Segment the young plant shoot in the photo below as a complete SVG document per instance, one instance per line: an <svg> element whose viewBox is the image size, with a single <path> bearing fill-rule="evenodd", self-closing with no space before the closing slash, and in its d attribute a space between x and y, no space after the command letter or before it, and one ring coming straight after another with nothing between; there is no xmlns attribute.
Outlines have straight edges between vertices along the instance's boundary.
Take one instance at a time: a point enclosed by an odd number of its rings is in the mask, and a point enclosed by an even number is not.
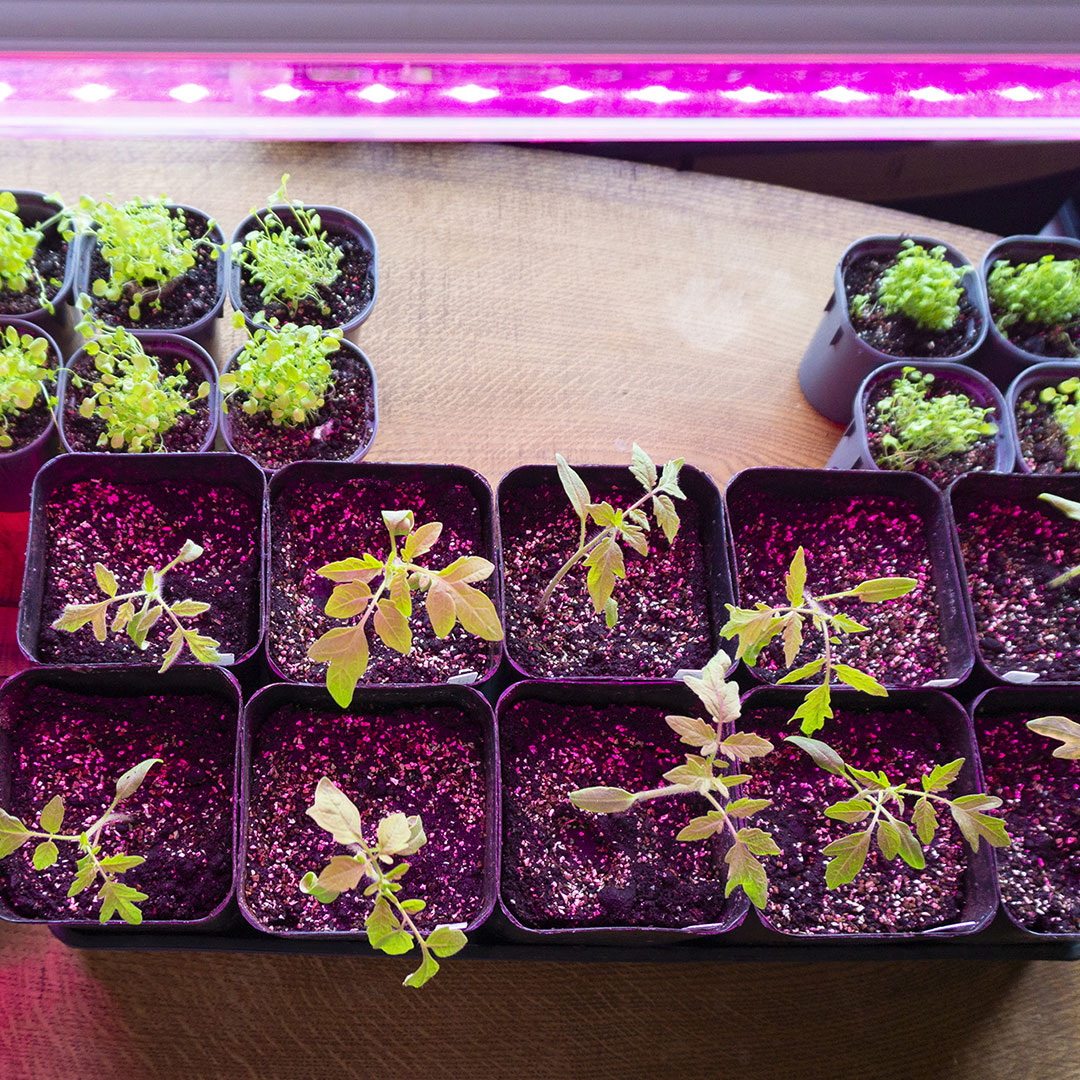
<svg viewBox="0 0 1080 1080"><path fill-rule="evenodd" d="M1003 333L1020 322L1055 328L1055 338L1070 355L1079 355L1071 332L1080 316L1080 259L1057 259L1051 254L1045 254L1037 262L1013 264L1007 259L997 260L987 279L988 294L993 305L999 312L995 324Z"/></svg>
<svg viewBox="0 0 1080 1080"><path fill-rule="evenodd" d="M880 603L904 596L916 588L917 580L906 577L890 577L869 579L841 591L815 596L806 589L806 566L804 549L799 546L784 579L787 605L771 606L759 602L753 610L726 605L730 617L721 631L723 638L738 638L736 657L753 666L762 651L778 636L782 637L785 667L791 668L803 647L807 622L821 635L823 655L787 672L778 683L802 683L821 674L822 682L811 689L791 719L801 721L801 730L808 735L818 730L834 715L831 704L831 689L835 682L875 696L888 696L885 688L870 674L836 660L834 650L842 635L866 632L868 628L845 614L830 610L826 605L839 600L852 599L868 604Z"/></svg>
<svg viewBox="0 0 1080 1080"><path fill-rule="evenodd" d="M101 833L111 824L124 821L126 816L115 812L118 805L137 791L151 768L162 759L145 759L117 779L115 795L102 815L88 826L73 834L61 834L65 816L65 806L61 796L54 796L41 811L38 830L29 828L18 819L0 808L0 859L10 855L31 840L38 840L32 859L34 869L40 872L56 863L59 856L58 844L75 844L80 855L76 863L76 873L66 896L74 897L92 886L100 878L101 884L96 897L101 903L99 921L104 925L116 914L127 923L138 926L143 920L137 904L149 897L120 880L121 875L145 862L144 857L128 855L120 851L102 856Z"/></svg>
<svg viewBox="0 0 1080 1080"><path fill-rule="evenodd" d="M32 290L36 291L39 305L51 314L55 309L47 294L48 286L60 287L61 281L55 279L43 280L33 261L46 230L64 216L63 208L45 221L31 225L25 224L18 214L18 204L13 192L0 190L0 288L13 293L22 294Z"/></svg>
<svg viewBox="0 0 1080 1080"><path fill-rule="evenodd" d="M335 856L318 875L308 871L300 881L300 890L325 904L333 903L340 894L367 882L364 895L375 898L364 923L370 946L391 955L405 954L418 944L421 954L420 966L403 980L405 986L420 988L440 970L438 959L456 954L468 941L459 928L441 924L424 937L411 917L427 906L422 899L401 899L401 879L410 867L408 862L393 863L396 857L414 855L427 841L420 817L394 813L379 820L373 845L364 836L359 808L325 775L317 783L313 805L305 812L338 843L348 848L351 854Z"/></svg>
<svg viewBox="0 0 1080 1080"><path fill-rule="evenodd" d="M593 502L584 481L562 455L555 454L559 479L580 522L580 535L577 549L557 571L545 589L537 605L537 613L544 614L554 591L566 575L581 563L588 569L586 586L597 614L602 612L609 628L617 624L618 605L612 594L617 579L625 579L625 561L620 543L624 543L645 557L650 550L645 535L650 529L650 520L645 508L648 503L656 523L662 530L669 544L673 543L681 522L671 499L685 499L678 483L678 475L684 463L682 458L669 461L658 475L657 467L640 447L633 444L630 471L646 493L625 510L617 509L607 502ZM601 530L588 538L589 519Z"/></svg>
<svg viewBox="0 0 1080 1080"><path fill-rule="evenodd" d="M412 651L412 632L408 622L413 610L413 592L422 594L431 628L439 639L447 637L459 621L465 632L487 641L502 641L503 631L492 599L471 584L489 578L495 569L491 562L478 556L461 556L439 571L419 564L416 560L430 552L440 538L443 523L433 521L417 528L412 510L381 511L389 536L389 552L381 557L370 553L326 564L316 572L336 584L325 608L326 615L339 619L360 618L352 625L330 629L308 648L308 659L328 663L325 686L342 707L350 705L356 686L367 670L369 659L368 623L388 647L406 656Z"/></svg>
<svg viewBox="0 0 1080 1080"><path fill-rule="evenodd" d="M177 660L186 644L195 661L211 664L228 665L234 662L234 655L219 652L219 642L183 624L180 620L198 617L210 609L211 605L188 598L171 604L164 598L163 585L169 572L181 563L192 563L204 553L202 547L188 539L174 558L159 570L149 566L142 578L141 588L120 594L116 576L101 563L95 563L95 578L106 599L87 604L68 604L51 626L56 630L74 632L89 623L97 640L104 643L109 632L126 632L141 651L147 648L146 636L163 614L173 625L159 672L164 672ZM110 625L108 620L109 608L114 604L120 604Z"/></svg>
<svg viewBox="0 0 1080 1080"><path fill-rule="evenodd" d="M45 338L30 334L20 334L16 327L8 325L0 334L0 450L8 449L14 444L10 427L19 414L33 407L40 394L50 408L55 404L55 398L48 389L55 380L56 372L48 366L48 343Z"/></svg>
<svg viewBox="0 0 1080 1080"><path fill-rule="evenodd" d="M1039 401L1049 408L1052 421L1056 427L1065 451L1064 470L1069 471L1080 471L1080 378L1073 376L1056 385L1045 386L1039 393ZM1030 413L1038 411L1034 401L1027 400L1020 403L1020 408Z"/></svg>
<svg viewBox="0 0 1080 1080"><path fill-rule="evenodd" d="M1080 521L1080 502L1073 501L1050 493L1041 493L1038 498L1052 505L1070 519ZM1058 588L1080 576L1080 564L1063 572L1048 583L1048 588Z"/></svg>
<svg viewBox="0 0 1080 1080"><path fill-rule="evenodd" d="M833 841L822 850L830 859L826 867L826 888L833 889L852 882L863 867L874 839L885 860L891 861L898 856L913 869L925 869L924 848L931 845L939 825L936 807L947 807L965 840L976 853L983 838L993 847L1007 847L1011 842L1003 821L985 812L1001 807L1001 799L981 793L950 798L943 794L958 776L966 759L960 758L943 765L936 765L921 777L919 787L893 782L884 772L859 769L846 763L834 749L820 740L793 736L787 739L806 752L821 769L842 779L852 790L850 796L825 808L825 816L850 824L865 824L864 828ZM909 820L904 820L911 800L915 800Z"/></svg>
<svg viewBox="0 0 1080 1080"><path fill-rule="evenodd" d="M633 793L617 787L592 787L572 791L568 798L579 809L600 814L624 812L641 803L670 796L696 793L712 806L705 815L691 819L675 838L680 841L703 841L716 834L730 833L731 845L724 859L728 867L725 897L740 887L759 909L765 906L768 887L766 869L756 856L776 855L781 851L770 836L762 830L743 823L770 804L770 800L735 797L733 789L750 778L745 775L728 773L733 763L766 756L774 747L770 742L750 732L736 732L724 737L724 727L740 717L740 704L737 685L724 681L731 661L722 651L710 660L699 677L685 677L685 682L705 706L711 720L675 715L665 717L666 722L680 737L681 742L695 748L697 752L687 754L684 763L663 774L668 784L659 788Z"/></svg>

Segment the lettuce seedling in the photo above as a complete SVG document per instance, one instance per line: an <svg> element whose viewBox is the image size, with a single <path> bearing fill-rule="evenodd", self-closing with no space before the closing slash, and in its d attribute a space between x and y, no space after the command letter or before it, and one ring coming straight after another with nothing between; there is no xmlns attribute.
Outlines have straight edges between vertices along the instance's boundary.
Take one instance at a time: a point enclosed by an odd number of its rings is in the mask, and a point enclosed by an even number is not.
<svg viewBox="0 0 1080 1080"><path fill-rule="evenodd" d="M1020 321L1057 329L1056 337L1072 355L1079 355L1068 328L1080 318L1080 259L1057 259L1051 254L1045 254L1037 262L1013 264L1007 259L997 260L987 278L987 286L990 300L1000 313L995 324L1003 332Z"/></svg>
<svg viewBox="0 0 1080 1080"><path fill-rule="evenodd" d="M33 262L34 257L47 229L66 215L62 207L52 217L29 226L19 217L17 200L11 191L0 191L0 288L20 295L36 288L39 305L51 314L56 311L47 294L48 285L58 287L63 283L57 279L43 280ZM59 203L53 196L49 201Z"/></svg>
<svg viewBox="0 0 1080 1080"><path fill-rule="evenodd" d="M1038 498L1052 505L1070 519L1080 521L1080 502L1073 501L1050 493L1041 493ZM1053 579L1048 584L1048 588L1057 588L1080 576L1080 564L1067 570Z"/></svg>
<svg viewBox="0 0 1080 1080"><path fill-rule="evenodd" d="M1056 426L1065 451L1065 470L1080 471L1080 378L1073 376L1055 385L1043 387L1038 396L1040 402L1049 407L1051 419ZM1036 413L1037 407L1033 401L1027 400L1020 403L1020 408L1029 413Z"/></svg>
<svg viewBox="0 0 1080 1080"><path fill-rule="evenodd" d="M48 387L55 382L56 372L48 366L48 342L46 338L30 334L20 334L16 327L9 325L0 332L0 449L6 449L14 444L9 428L13 418L32 407L41 395L51 409L56 400Z"/></svg>
<svg viewBox="0 0 1080 1080"><path fill-rule="evenodd" d="M333 903L341 893L357 888L363 882L368 882L363 895L375 898L364 923L370 946L391 955L405 954L418 944L421 955L420 966L403 981L405 986L420 988L440 970L436 957L446 958L460 951L468 941L462 930L445 924L434 928L425 938L411 917L427 907L422 899L400 899L401 880L410 867L408 862L393 863L396 857L414 855L428 840L419 817L396 813L383 817L377 825L375 843L365 840L359 808L325 775L317 783L313 805L305 812L338 843L350 848L350 855L336 855L318 875L308 871L299 882L300 891L325 904Z"/></svg>
<svg viewBox="0 0 1080 1080"><path fill-rule="evenodd" d="M33 853L32 865L36 871L41 871L56 864L59 854L57 843L74 843L81 854L76 863L76 873L67 893L67 897L74 897L89 888L100 878L102 882L96 897L101 903L99 921L105 925L115 914L131 925L141 925L142 915L137 904L149 897L145 894L122 882L120 876L145 862L144 857L128 855L121 851L102 856L101 834L107 826L126 820L126 816L115 812L119 803L133 795L142 784L149 770L163 759L154 758L144 760L117 779L115 795L102 815L77 834L61 834L66 810L61 796L54 796L41 811L39 818L40 830L30 829L19 819L0 808L0 859L10 855L32 839L40 840Z"/></svg>

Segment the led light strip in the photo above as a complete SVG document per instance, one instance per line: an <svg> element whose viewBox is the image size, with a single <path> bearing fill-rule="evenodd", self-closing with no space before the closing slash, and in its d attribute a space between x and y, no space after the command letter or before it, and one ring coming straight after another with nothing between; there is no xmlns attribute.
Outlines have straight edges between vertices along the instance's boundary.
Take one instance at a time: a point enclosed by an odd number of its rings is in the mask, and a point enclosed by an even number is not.
<svg viewBox="0 0 1080 1080"><path fill-rule="evenodd" d="M0 136L169 135L254 139L655 140L738 140L940 138L1080 138L1080 56L712 56L706 57L396 56L225 54L0 53Z"/></svg>

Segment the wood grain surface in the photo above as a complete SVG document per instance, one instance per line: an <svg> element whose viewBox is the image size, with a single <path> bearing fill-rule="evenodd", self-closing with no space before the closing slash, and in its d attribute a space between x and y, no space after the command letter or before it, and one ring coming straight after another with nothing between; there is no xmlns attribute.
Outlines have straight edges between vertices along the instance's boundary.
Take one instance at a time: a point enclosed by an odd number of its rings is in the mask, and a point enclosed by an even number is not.
<svg viewBox="0 0 1080 1080"><path fill-rule="evenodd" d="M75 194L160 194L211 211L228 230L289 171L295 197L345 206L366 220L380 244L380 294L372 317L356 336L378 371L381 423L371 459L447 461L473 466L495 481L507 468L564 453L574 461L623 461L635 439L657 458L680 454L722 482L737 469L758 464L823 465L840 431L805 404L795 381L796 366L830 291L833 266L847 242L871 232L930 231L979 260L992 237L875 208L775 187L536 150L440 146L0 141L0 184ZM0 928L0 1080L203 1080L288 1077L571 1078L618 1080L712 1077L843 1080L871 1076L1035 1079L1079 1077L1080 965L951 961L791 964L533 964L457 959L422 993L400 989L405 960L161 953L81 953L65 949L44 928L3 924ZM220 336L219 360L234 339L231 329Z"/></svg>

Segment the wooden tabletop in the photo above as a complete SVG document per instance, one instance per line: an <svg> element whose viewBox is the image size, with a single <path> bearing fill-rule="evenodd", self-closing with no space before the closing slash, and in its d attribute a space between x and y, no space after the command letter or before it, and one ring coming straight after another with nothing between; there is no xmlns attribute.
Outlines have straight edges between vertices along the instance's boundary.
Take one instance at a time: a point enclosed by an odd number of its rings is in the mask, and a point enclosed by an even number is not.
<svg viewBox="0 0 1080 1080"><path fill-rule="evenodd" d="M994 237L877 208L782 188L546 151L491 147L0 140L1 184L74 196L158 194L208 210L228 231L290 172L290 194L307 202L341 205L365 219L379 244L380 288L373 315L356 336L378 373L381 423L369 460L454 462L477 468L493 482L515 464L550 461L557 450L576 462L623 462L635 440L658 459L681 455L720 481L753 464L822 466L841 432L809 408L796 385L796 367L830 292L834 264L846 245L863 234L909 231L941 236L978 261ZM569 964L454 959L422 993L399 988L407 960L68 950L42 928L0 924L0 1080L201 1080L325 1076L607 1078L738 1076L748 1080L843 1079L885 1072L901 1076L1062 1079L1079 1076L1080 965L959 961L833 963ZM219 361L236 340L231 327L219 334ZM0 638L10 640L11 610L0 609ZM0 522L0 559L13 559Z"/></svg>

